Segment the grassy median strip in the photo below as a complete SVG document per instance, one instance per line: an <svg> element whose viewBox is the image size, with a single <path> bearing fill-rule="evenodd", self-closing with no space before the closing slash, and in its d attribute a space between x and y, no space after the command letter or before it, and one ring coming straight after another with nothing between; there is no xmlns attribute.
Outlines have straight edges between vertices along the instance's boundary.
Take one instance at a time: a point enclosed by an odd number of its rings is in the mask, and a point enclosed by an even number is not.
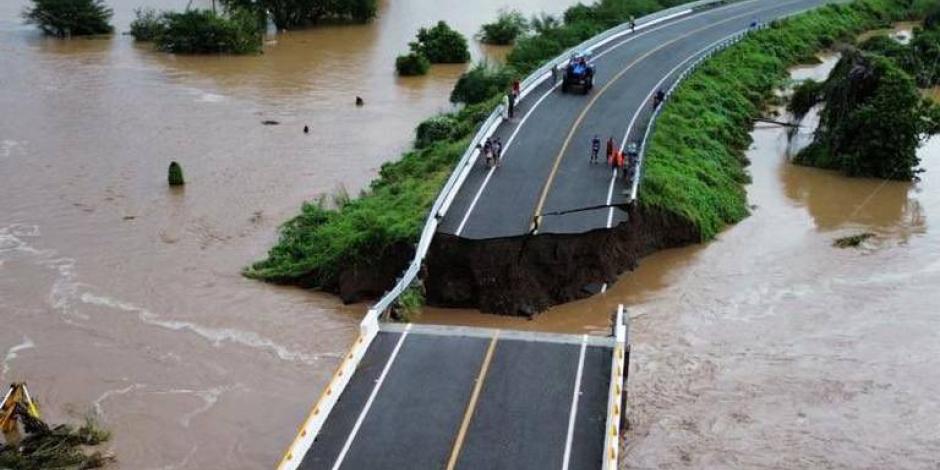
<svg viewBox="0 0 940 470"><path fill-rule="evenodd" d="M839 42L853 42L856 35L862 31L886 26L895 21L922 17L934 3L926 0L858 0L849 4L834 4L784 20L774 22L771 28L757 32L711 59L682 83L661 115L651 138L638 197L640 204L677 214L691 221L700 231L702 240L712 239L726 226L740 221L749 214L744 185L749 182L745 152L751 142L749 134L754 121L774 98L773 91L788 80L788 68L798 64L813 61L815 54Z"/></svg>

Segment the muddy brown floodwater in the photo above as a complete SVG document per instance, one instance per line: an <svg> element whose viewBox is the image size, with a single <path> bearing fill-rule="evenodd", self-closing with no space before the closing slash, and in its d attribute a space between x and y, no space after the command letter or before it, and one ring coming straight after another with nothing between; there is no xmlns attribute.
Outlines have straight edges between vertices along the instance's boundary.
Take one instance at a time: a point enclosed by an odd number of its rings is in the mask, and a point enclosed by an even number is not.
<svg viewBox="0 0 940 470"><path fill-rule="evenodd" d="M466 311L430 310L421 321L481 324L550 331L608 333L610 314L619 302L628 305L631 322L632 359L629 389L629 415L632 426L626 436L623 469L693 468L803 468L934 469L940 464L940 396L940 259L940 139L936 137L919 151L926 172L918 184L847 178L833 172L791 165L786 158L791 145L781 128L758 127L749 154L753 182L748 188L749 202L754 205L752 216L721 234L714 243L660 252L643 260L636 271L625 275L606 294L555 308L533 320L493 318ZM834 238L870 231L876 235L857 250L832 247ZM824 79L837 59L824 56L822 65L795 69L794 77Z"/></svg>
<svg viewBox="0 0 940 470"><path fill-rule="evenodd" d="M248 57L174 56L157 53L121 34L107 39L45 39L18 17L27 0L0 1L0 359L0 383L26 379L51 422L92 411L114 432L113 446L122 469L250 469L273 467L353 338L363 306L343 307L331 296L271 286L241 278L239 269L262 256L275 240L276 226L297 212L301 202L343 186L353 195L376 175L378 167L409 145L416 122L448 108L447 97L462 67L434 67L429 77L396 80L392 64L419 27L443 18L470 35L507 1L417 0L381 2L380 19L368 26L328 27L270 37L264 55ZM127 31L134 7L184 8L188 0L106 0L114 8L117 31ZM573 1L526 0L512 5L522 11L559 13ZM166 189L166 168L171 159L181 161L189 184L182 191ZM366 99L364 108L352 106L357 95ZM281 121L279 126L260 125L267 119Z"/></svg>

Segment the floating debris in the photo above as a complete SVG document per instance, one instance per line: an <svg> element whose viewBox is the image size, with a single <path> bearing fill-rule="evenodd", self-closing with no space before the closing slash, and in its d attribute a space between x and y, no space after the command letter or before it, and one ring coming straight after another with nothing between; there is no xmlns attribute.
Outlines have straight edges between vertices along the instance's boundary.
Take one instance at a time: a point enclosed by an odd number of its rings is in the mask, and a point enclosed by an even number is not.
<svg viewBox="0 0 940 470"><path fill-rule="evenodd" d="M858 234L837 239L833 242L833 246L840 248L848 248L857 247L867 240L876 236L874 233L866 232L864 233Z"/></svg>

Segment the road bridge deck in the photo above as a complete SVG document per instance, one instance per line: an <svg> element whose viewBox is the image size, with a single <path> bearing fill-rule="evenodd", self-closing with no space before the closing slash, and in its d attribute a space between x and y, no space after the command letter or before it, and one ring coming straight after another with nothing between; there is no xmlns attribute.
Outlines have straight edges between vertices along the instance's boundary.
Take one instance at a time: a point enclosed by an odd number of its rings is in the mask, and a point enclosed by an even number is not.
<svg viewBox="0 0 940 470"><path fill-rule="evenodd" d="M307 470L334 469L389 469L572 468L583 469L602 468L614 341L610 338L525 333L500 330L384 324L298 467Z"/></svg>
<svg viewBox="0 0 940 470"><path fill-rule="evenodd" d="M495 132L504 144L502 166L496 169L485 168L481 158L471 170L437 231L475 240L523 235L537 228L539 233L579 233L615 226L626 219L626 212L610 207L627 203L631 183L615 177L605 163L589 165L590 144L593 136L597 134L604 143L611 137L621 149L629 142L641 139L652 113L651 98L656 90L668 87L689 66L715 43L748 29L753 22L765 22L826 3L822 0L746 0L695 12L638 30L608 44L594 52L597 68L594 90L586 96L562 93L548 81L528 95L520 104L514 119L502 123Z"/></svg>

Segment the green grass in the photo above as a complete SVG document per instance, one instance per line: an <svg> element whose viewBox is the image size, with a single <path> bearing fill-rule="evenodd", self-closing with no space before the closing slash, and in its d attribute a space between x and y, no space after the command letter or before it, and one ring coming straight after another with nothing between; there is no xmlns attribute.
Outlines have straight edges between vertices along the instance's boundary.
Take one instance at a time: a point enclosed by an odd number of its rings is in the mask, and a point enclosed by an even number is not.
<svg viewBox="0 0 940 470"><path fill-rule="evenodd" d="M838 41L850 42L861 31L885 26L893 21L920 16L927 6L922 2L903 0L860 0L848 5L832 5L773 24L771 28L757 32L708 61L681 85L662 113L651 138L638 198L641 205L681 215L699 228L702 240L712 239L726 226L742 220L749 214L744 186L750 181L745 169L748 163L744 154L751 141L749 134L753 122L773 98L773 90L787 81L789 67L808 60L816 53Z"/></svg>

